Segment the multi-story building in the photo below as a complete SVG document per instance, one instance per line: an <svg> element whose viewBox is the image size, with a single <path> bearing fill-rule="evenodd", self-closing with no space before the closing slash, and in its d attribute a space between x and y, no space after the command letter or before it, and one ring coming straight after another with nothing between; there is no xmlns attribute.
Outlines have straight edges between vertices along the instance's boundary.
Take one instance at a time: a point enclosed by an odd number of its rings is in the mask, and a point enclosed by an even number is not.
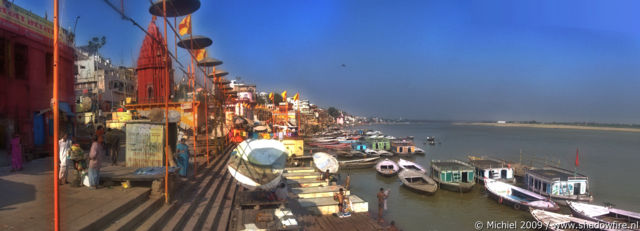
<svg viewBox="0 0 640 231"><path fill-rule="evenodd" d="M49 128L52 124L53 113L51 109L53 90L53 23L47 19L37 15L12 3L14 1L4 1L0 6L0 157L8 145L9 138L15 133L20 135L25 152L29 153L33 150L50 150L52 143L52 133ZM73 132L73 122L67 118L73 115L74 102L73 81L73 67L74 53L71 47L73 35L62 29L60 33L59 46L59 62L58 95L59 107L65 116L61 117L60 129L64 132Z"/></svg>
<svg viewBox="0 0 640 231"><path fill-rule="evenodd" d="M136 98L136 86L135 69L121 66L114 66L109 59L103 57L96 53L92 53L81 47L76 49L76 54L77 58L75 67L76 71L75 93L77 101L82 97L90 97L97 106L104 111L111 111L111 109L123 104L127 97Z"/></svg>

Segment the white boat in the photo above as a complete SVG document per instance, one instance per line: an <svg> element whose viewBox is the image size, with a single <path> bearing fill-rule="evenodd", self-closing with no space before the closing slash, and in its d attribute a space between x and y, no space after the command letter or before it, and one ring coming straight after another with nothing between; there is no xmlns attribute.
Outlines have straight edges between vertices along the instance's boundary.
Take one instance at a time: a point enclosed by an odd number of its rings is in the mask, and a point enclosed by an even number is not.
<svg viewBox="0 0 640 231"><path fill-rule="evenodd" d="M392 176L396 174L397 174L400 169L398 165L398 164L393 161L388 159L384 159L376 164L376 171L380 174L384 176Z"/></svg>
<svg viewBox="0 0 640 231"><path fill-rule="evenodd" d="M425 153L426 152L422 149L417 147L415 147L413 153L416 154L424 155Z"/></svg>
<svg viewBox="0 0 640 231"><path fill-rule="evenodd" d="M288 155L285 146L280 142L276 140L265 140L267 139L253 140L249 139L240 143L232 152L227 168L231 175L244 187L251 190L259 189L268 190L275 188L280 182L282 173L283 173L286 161Z"/></svg>
<svg viewBox="0 0 640 231"><path fill-rule="evenodd" d="M535 220L539 221L544 227L533 227L536 228L556 231L567 230L611 230L609 229L602 229L596 228L599 227L604 227L599 223L575 217L569 215L561 214L556 213L538 209L531 209L530 213L531 213ZM596 227L591 229L569 229L565 228L571 226L578 227L580 226L585 227Z"/></svg>
<svg viewBox="0 0 640 231"><path fill-rule="evenodd" d="M520 188L503 182L490 179L485 179L485 187L490 196L498 201L499 203L509 205L516 209L526 209L530 208L548 210L557 210L561 208L554 202L540 195L525 189Z"/></svg>
<svg viewBox="0 0 640 231"><path fill-rule="evenodd" d="M375 151L377 152L379 156L386 157L392 157L394 154L388 151L384 150L379 150Z"/></svg>
<svg viewBox="0 0 640 231"><path fill-rule="evenodd" d="M400 168L404 170L408 169L409 170L414 170L423 173L423 174L426 173L426 170L421 166L413 162L403 159L399 159L398 164Z"/></svg>
<svg viewBox="0 0 640 231"><path fill-rule="evenodd" d="M322 152L318 152L313 154L313 162L317 169L324 173L328 170L329 170L330 173L337 173L339 169L339 163L336 158L329 154Z"/></svg>
<svg viewBox="0 0 640 231"><path fill-rule="evenodd" d="M633 212L614 208L612 207L595 205L586 203L567 201L566 203L571 210L574 215L585 219L597 222L606 223L628 223L630 228L632 224L640 224L640 213ZM635 231L636 230L640 229L640 227L636 227Z"/></svg>

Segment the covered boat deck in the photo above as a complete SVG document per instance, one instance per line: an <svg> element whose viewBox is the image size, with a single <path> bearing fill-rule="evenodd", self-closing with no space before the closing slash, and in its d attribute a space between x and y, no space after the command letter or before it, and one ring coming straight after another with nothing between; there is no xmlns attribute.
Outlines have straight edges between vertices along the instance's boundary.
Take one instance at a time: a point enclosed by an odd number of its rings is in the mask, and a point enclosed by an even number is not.
<svg viewBox="0 0 640 231"><path fill-rule="evenodd" d="M537 175L544 178L550 179L559 179L562 181L566 181L570 178L577 177L587 177L581 174L577 173L576 173L561 169L553 168L534 168L529 170L530 173Z"/></svg>

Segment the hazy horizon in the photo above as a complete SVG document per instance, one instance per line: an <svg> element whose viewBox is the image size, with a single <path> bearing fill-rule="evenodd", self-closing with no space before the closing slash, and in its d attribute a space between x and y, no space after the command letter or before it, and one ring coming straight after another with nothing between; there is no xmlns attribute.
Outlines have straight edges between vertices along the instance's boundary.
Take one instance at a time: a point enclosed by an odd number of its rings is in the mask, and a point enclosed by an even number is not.
<svg viewBox="0 0 640 231"><path fill-rule="evenodd" d="M245 81L257 84L258 88L265 91L300 91L301 97L321 106L333 106L358 115L368 116L445 119L449 120L592 121L606 123L640 123L640 64L640 14L634 11L640 7L638 1L505 1L476 2L456 1L216 1L214 5L204 1L200 10L193 15L194 33L211 37L215 43L207 50L211 56L225 61L221 68L229 71L231 80L239 75ZM134 64L144 33L125 21L102 1L63 1L61 23L66 28L72 26L76 16L80 16L77 29L78 44L82 45L92 37L106 35L107 43L100 52L118 64ZM151 19L148 1L128 1L124 11L146 28ZM14 2L40 15L52 15L50 1L36 0ZM187 63L187 55L179 50L179 57Z"/></svg>

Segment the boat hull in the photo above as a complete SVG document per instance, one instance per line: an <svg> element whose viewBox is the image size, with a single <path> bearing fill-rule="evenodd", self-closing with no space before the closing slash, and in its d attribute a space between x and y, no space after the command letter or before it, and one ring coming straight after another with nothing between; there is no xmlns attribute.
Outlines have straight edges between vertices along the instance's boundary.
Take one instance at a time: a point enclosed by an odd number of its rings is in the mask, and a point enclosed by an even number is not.
<svg viewBox="0 0 640 231"><path fill-rule="evenodd" d="M438 183L440 188L446 190L456 192L460 192L465 193L471 191L475 183L446 183L440 182L437 180L436 180Z"/></svg>

